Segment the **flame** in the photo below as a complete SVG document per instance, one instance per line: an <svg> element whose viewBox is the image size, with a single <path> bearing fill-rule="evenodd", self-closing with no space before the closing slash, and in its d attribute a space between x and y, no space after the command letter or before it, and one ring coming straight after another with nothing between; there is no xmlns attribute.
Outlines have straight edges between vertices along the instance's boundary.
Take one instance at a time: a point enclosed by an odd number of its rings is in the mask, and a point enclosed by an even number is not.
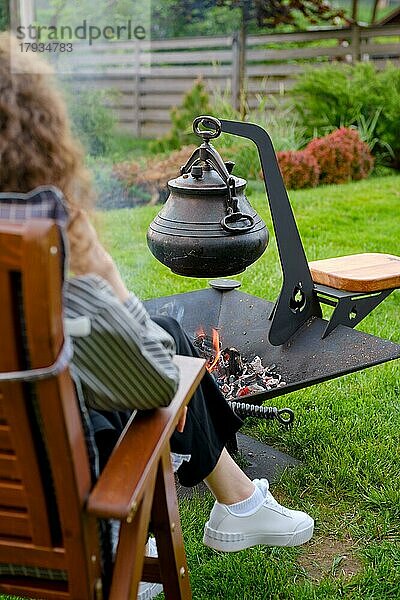
<svg viewBox="0 0 400 600"><path fill-rule="evenodd" d="M200 338L205 338L206 336L206 334L204 328L200 325L197 329L195 335Z"/></svg>
<svg viewBox="0 0 400 600"><path fill-rule="evenodd" d="M215 356L213 361L206 367L209 372L210 372L214 369L218 362L221 354L220 343L220 339L218 330L214 328L212 328L212 339L213 347L215 351Z"/></svg>

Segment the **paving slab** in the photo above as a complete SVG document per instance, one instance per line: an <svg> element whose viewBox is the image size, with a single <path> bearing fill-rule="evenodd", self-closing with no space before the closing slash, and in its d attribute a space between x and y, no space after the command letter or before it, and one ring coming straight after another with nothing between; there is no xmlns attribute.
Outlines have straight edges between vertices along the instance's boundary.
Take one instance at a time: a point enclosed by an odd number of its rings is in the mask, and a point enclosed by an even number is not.
<svg viewBox="0 0 400 600"><path fill-rule="evenodd" d="M238 462L249 477L250 479L261 478L266 478L272 483L278 480L283 471L287 468L294 468L302 463L291 456L261 442L245 434L237 433L237 439L239 454ZM186 488L177 483L178 498L190 498L194 494L199 494L210 493L204 482L193 488Z"/></svg>

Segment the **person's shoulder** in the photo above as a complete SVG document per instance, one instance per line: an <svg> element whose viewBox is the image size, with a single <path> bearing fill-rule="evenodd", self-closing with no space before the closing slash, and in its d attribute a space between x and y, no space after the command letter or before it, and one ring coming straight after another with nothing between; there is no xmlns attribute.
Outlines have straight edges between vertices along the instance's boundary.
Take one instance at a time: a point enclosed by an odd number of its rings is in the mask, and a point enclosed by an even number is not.
<svg viewBox="0 0 400 600"><path fill-rule="evenodd" d="M90 272L89 274L81 275L67 279L64 285L63 293L64 301L66 307L77 306L85 307L86 310L97 311L108 307L114 304L120 304L113 290L107 281L98 275Z"/></svg>
<svg viewBox="0 0 400 600"><path fill-rule="evenodd" d="M115 295L109 283L100 276L94 273L90 273L72 277L66 280L65 285L65 293L69 294L90 293L96 293L103 292L113 296Z"/></svg>

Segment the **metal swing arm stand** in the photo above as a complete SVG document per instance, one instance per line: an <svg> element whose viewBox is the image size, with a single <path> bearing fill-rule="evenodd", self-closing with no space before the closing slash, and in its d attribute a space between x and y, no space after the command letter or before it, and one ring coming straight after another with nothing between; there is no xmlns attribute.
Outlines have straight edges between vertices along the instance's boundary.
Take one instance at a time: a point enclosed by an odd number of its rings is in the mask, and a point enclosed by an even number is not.
<svg viewBox="0 0 400 600"><path fill-rule="evenodd" d="M223 132L239 136L253 141L257 146L263 173L267 196L273 223L283 275L283 284L278 298L270 315L271 325L268 338L271 345L278 346L286 343L296 331L312 317L322 318L321 302L335 307L322 336L322 340L340 324L353 328L389 295L393 289L369 293L348 292L317 284L313 282L305 253L271 139L267 132L257 124L221 120L221 128Z"/></svg>

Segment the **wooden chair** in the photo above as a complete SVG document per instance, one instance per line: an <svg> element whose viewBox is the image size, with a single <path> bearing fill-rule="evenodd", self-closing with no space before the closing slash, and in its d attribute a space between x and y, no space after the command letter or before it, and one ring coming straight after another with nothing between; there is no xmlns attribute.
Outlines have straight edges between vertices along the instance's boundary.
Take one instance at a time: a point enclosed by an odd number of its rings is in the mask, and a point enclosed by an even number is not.
<svg viewBox="0 0 400 600"><path fill-rule="evenodd" d="M56 225L46 219L22 223L0 221L0 463L0 592L31 598L83 600L107 598L114 600L136 599L139 580L162 581L167 599L191 599L190 585L180 526L175 487L169 453L169 440L177 424L182 407L188 402L204 373L204 360L185 357L176 357L181 373L181 384L170 406L139 415L131 420L93 490L79 404L65 358L69 348L64 343L61 298L61 279L59 255L59 233ZM120 535L109 592L102 585L102 550L98 534L99 518L121 520ZM150 518L158 547L159 559L144 559L144 550Z"/></svg>

